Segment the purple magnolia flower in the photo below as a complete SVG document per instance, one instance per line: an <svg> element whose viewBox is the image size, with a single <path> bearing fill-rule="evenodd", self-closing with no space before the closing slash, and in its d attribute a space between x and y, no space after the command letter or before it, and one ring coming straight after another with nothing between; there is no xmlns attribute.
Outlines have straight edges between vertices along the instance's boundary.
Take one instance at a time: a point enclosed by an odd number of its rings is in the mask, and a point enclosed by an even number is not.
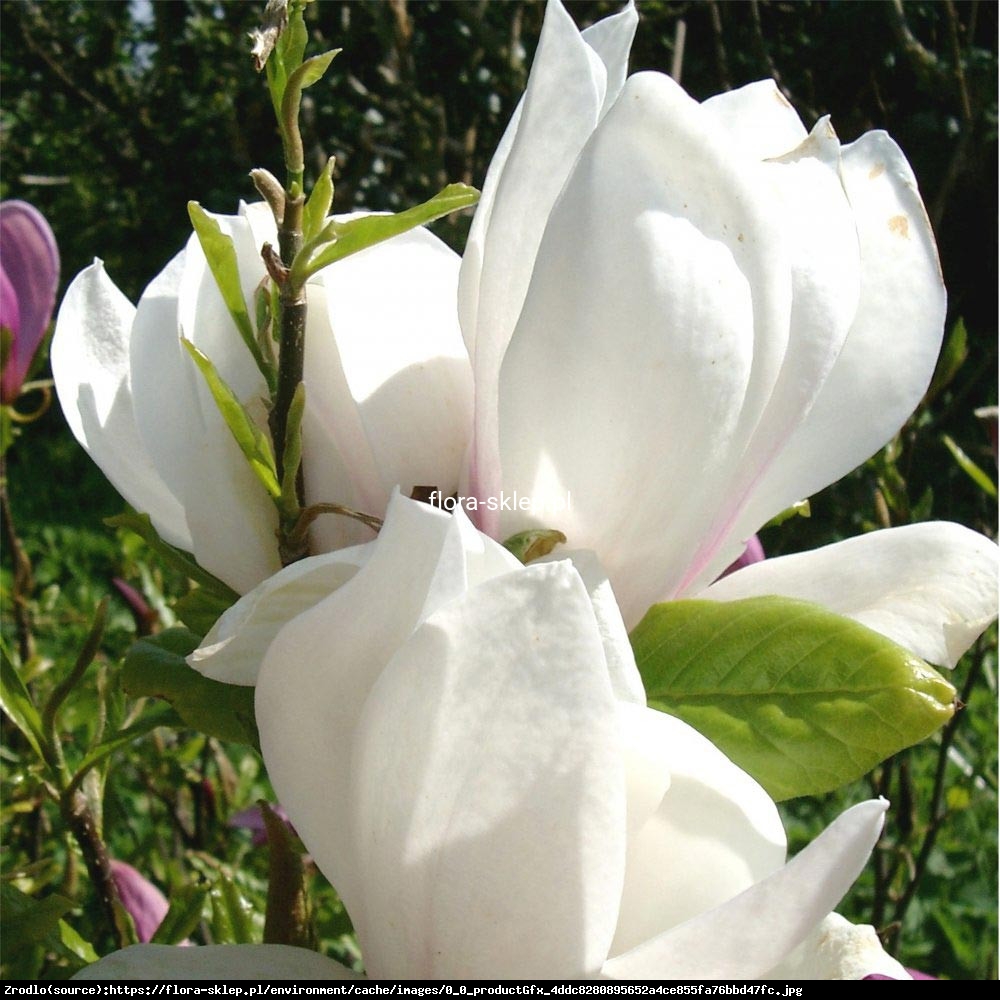
<svg viewBox="0 0 1000 1000"><path fill-rule="evenodd" d="M938 978L907 967L907 971L913 980L936 980ZM882 974L871 974L864 977L867 980L885 980L896 981L894 977Z"/></svg>
<svg viewBox="0 0 1000 1000"><path fill-rule="evenodd" d="M10 332L10 349L4 358L0 386L0 402L11 403L17 398L32 361L51 320L59 277L59 255L54 236L44 217L31 205L22 201L10 200L0 203L0 325Z"/></svg>
<svg viewBox="0 0 1000 1000"><path fill-rule="evenodd" d="M113 880L124 908L132 918L139 940L144 943L149 942L165 916L169 908L168 902L162 892L131 865L113 858L110 863Z"/></svg>

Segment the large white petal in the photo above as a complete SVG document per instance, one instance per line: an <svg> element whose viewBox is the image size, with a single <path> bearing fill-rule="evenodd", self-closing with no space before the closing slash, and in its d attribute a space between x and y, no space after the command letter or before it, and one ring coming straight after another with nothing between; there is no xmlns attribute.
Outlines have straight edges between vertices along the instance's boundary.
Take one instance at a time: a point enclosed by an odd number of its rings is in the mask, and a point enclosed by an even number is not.
<svg viewBox="0 0 1000 1000"><path fill-rule="evenodd" d="M198 980L204 981L221 980L353 980L365 978L321 954L301 948L271 944L222 945L187 947L141 944L117 951L88 966L73 976L72 980L158 980L162 982Z"/></svg>
<svg viewBox="0 0 1000 1000"><path fill-rule="evenodd" d="M892 139L883 132L870 132L842 150L843 181L855 217L861 253L861 290L857 313L842 350L811 411L759 485L758 515L750 532L775 513L837 480L876 452L893 436L920 402L932 376L942 340L946 300L933 234L910 166Z"/></svg>
<svg viewBox="0 0 1000 1000"><path fill-rule="evenodd" d="M741 454L766 402L786 349L791 298L791 273L764 168L734 156L727 140L704 111L667 77L646 73L631 77L589 142L550 217L522 314L502 368L500 383L500 442L504 489L535 498L535 512L504 515L501 536L534 525L561 528L573 546L594 549L610 575L626 624L634 623L653 601L668 595L679 583L734 476L733 460ZM570 491L571 508L555 518L544 510Z"/></svg>
<svg viewBox="0 0 1000 1000"><path fill-rule="evenodd" d="M70 283L58 315L51 348L51 362L58 394L67 421L73 433L125 500L140 512L148 513L162 538L174 545L190 550L192 545L180 504L155 469L140 439L133 407L130 368L130 339L136 310L106 275L101 261L97 260Z"/></svg>
<svg viewBox="0 0 1000 1000"><path fill-rule="evenodd" d="M256 712L264 760L279 798L316 861L335 886L355 921L363 920L366 889L360 882L349 829L351 749L361 709L377 676L423 618L465 591L473 562L477 574L508 571L509 565L490 547L470 554L461 542L463 514L452 516L396 494L390 503L385 523L368 561L349 582L284 627L272 643L259 672L256 694Z"/></svg>
<svg viewBox="0 0 1000 1000"><path fill-rule="evenodd" d="M881 800L862 803L846 811L812 843L777 872L727 902L605 963L604 975L617 979L752 979L764 976L806 939L825 915L832 911L862 870L880 834L887 802Z"/></svg>
<svg viewBox="0 0 1000 1000"><path fill-rule="evenodd" d="M581 577L589 593L605 650L612 687L616 697L622 701L646 707L646 695L619 606L606 572L595 554L588 550L568 550L558 547L553 553L538 561L548 563L568 558Z"/></svg>
<svg viewBox="0 0 1000 1000"><path fill-rule="evenodd" d="M806 139L807 133L797 113L773 80L762 80L714 96L703 102L703 107L729 135L735 147L748 156L757 160L766 160L781 157L795 149Z"/></svg>
<svg viewBox="0 0 1000 1000"><path fill-rule="evenodd" d="M719 498L714 524L704 533L701 546L678 590L682 593L714 580L742 550L748 537L766 520L791 502L774 496L778 480L767 473L819 397L842 349L857 312L861 282L859 244L853 213L841 181L840 143L827 118L818 123L808 138L788 154L764 164L764 177L776 192L775 207L791 252L793 291L790 338L773 389L743 454L738 457L726 493ZM785 491L795 493L798 484L784 483Z"/></svg>
<svg viewBox="0 0 1000 1000"><path fill-rule="evenodd" d="M625 883L618 925L610 956L618 955L695 916L720 905L778 870L785 861L786 843L782 822L773 802L760 785L687 724L653 709L622 708L634 740L641 738L660 754L670 779L669 787L648 817L629 837ZM632 796L634 783L630 782L630 827L635 811Z"/></svg>
<svg viewBox="0 0 1000 1000"><path fill-rule="evenodd" d="M723 601L773 594L808 600L864 624L932 663L951 667L997 615L998 548L990 539L962 526L946 522L930 522L873 532L811 551L767 560L746 567L708 587L699 597Z"/></svg>
<svg viewBox="0 0 1000 1000"><path fill-rule="evenodd" d="M588 593L569 562L531 566L486 582L434 613L400 649L372 689L358 729L353 807L356 824L355 850L366 893L365 920L357 925L368 974L379 978L464 979L573 977L598 970L610 944L623 869L625 816L624 780L614 699Z"/></svg>
<svg viewBox="0 0 1000 1000"><path fill-rule="evenodd" d="M309 502L335 502L381 516L396 484L408 495L414 485L435 486L446 496L456 492L472 426L472 373L455 313L459 257L427 230L417 229L330 265L308 288L310 311L305 360L307 412L304 428L304 464ZM342 517L322 517L313 528L315 547L325 550L370 538L363 526Z"/></svg>
<svg viewBox="0 0 1000 1000"><path fill-rule="evenodd" d="M185 249L177 293L177 313L174 327L149 330L148 355L141 369L151 381L156 378L155 360L176 371L179 365L189 373L186 381L176 380L183 389L180 428L168 433L158 460L171 463L176 478L174 489L184 507L194 553L200 564L242 594L280 568L276 541L277 515L273 503L250 467L222 417L206 383L177 337L184 337L201 349L261 426L266 426L266 386L224 303L196 236L191 236ZM233 238L240 266L244 298L251 303L253 291L264 273L247 219L235 216L213 216L224 232ZM147 438L159 432L155 423L164 421L163 412L181 411L178 403L163 399L168 411L147 409L142 432ZM171 455L171 438L176 445Z"/></svg>
<svg viewBox="0 0 1000 1000"><path fill-rule="evenodd" d="M613 979L756 979L765 975L807 938L817 924L836 906L861 872L879 836L888 802L881 800L861 803L847 810L781 869L722 906L696 917L607 962L603 974Z"/></svg>
<svg viewBox="0 0 1000 1000"><path fill-rule="evenodd" d="M371 544L341 550L297 561L267 579L241 598L218 619L197 649L187 658L190 665L209 678L233 684L252 685L256 683L261 662L271 642L284 625L328 596L353 577L370 555Z"/></svg>
<svg viewBox="0 0 1000 1000"><path fill-rule="evenodd" d="M885 975L897 980L911 980L911 976L901 964L885 952L873 927L866 925L854 925L838 914L830 913L807 939L766 976L770 979L808 980L861 980L872 974Z"/></svg>
<svg viewBox="0 0 1000 1000"><path fill-rule="evenodd" d="M487 174L463 259L459 291L459 313L476 381L476 422L470 472L471 489L480 497L498 491L496 460L497 381L501 362L525 297L546 220L576 158L600 118L612 77L612 88L620 87L636 15L631 8L616 16L612 25L595 26L594 41L599 53L585 41L560 2L553 0L548 6L526 91ZM482 527L495 528L495 514L476 512Z"/></svg>

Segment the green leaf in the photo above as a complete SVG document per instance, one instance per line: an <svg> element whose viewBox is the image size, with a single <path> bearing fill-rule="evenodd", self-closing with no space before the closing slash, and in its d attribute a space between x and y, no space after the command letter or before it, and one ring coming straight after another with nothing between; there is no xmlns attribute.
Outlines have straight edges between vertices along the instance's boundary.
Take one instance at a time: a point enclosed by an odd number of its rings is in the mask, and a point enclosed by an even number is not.
<svg viewBox="0 0 1000 1000"><path fill-rule="evenodd" d="M174 611L183 623L191 630L201 636L205 636L217 620L235 602L229 598L220 596L207 589L199 587L193 589L174 604Z"/></svg>
<svg viewBox="0 0 1000 1000"><path fill-rule="evenodd" d="M926 663L872 630L810 603L779 597L763 597L725 603L699 600L670 602L653 606L630 636L651 706L682 719L706 736L777 799L823 793L864 775L880 761L931 734L953 715L954 688Z"/></svg>
<svg viewBox="0 0 1000 1000"><path fill-rule="evenodd" d="M149 734L153 730L160 727L183 728L183 720L169 705L163 704L147 710L139 721L128 727L117 732L103 740L91 749L77 767L73 780L74 784L78 783L89 769L99 763L118 750Z"/></svg>
<svg viewBox="0 0 1000 1000"><path fill-rule="evenodd" d="M941 353L930 385L925 396L926 403L932 400L951 383L968 357L968 334L963 318L959 317L951 329Z"/></svg>
<svg viewBox="0 0 1000 1000"><path fill-rule="evenodd" d="M455 211L474 205L478 201L479 191L464 184L451 184L427 202L397 214L364 216L343 222L331 222L324 231L333 242L322 245L311 254L301 254L306 260L300 262L300 257L293 263L291 280L300 283L330 264Z"/></svg>
<svg viewBox="0 0 1000 1000"><path fill-rule="evenodd" d="M43 730L40 716L14 665L5 652L0 649L0 707L16 727L21 731L39 760L48 761L48 757L43 751L47 744Z"/></svg>
<svg viewBox="0 0 1000 1000"><path fill-rule="evenodd" d="M60 920L58 925L59 939L63 946L74 956L87 965L97 961L99 957L92 944L84 939L75 929L64 920Z"/></svg>
<svg viewBox="0 0 1000 1000"><path fill-rule="evenodd" d="M190 935L198 926L201 920L209 890L205 886L188 884L170 893L170 905L167 913L150 940L150 944L178 945Z"/></svg>
<svg viewBox="0 0 1000 1000"><path fill-rule="evenodd" d="M320 174L306 203L303 210L303 238L307 241L313 239L321 230L332 205L334 190L332 176L335 163L334 157L330 157Z"/></svg>
<svg viewBox="0 0 1000 1000"><path fill-rule="evenodd" d="M989 475L972 460L950 436L942 434L942 441L951 453L954 459L959 466L979 488L991 498L997 499L997 489Z"/></svg>
<svg viewBox="0 0 1000 1000"><path fill-rule="evenodd" d="M557 545L566 543L566 536L560 531L553 529L530 529L513 535L503 542L503 546L524 564L528 563L551 553Z"/></svg>
<svg viewBox="0 0 1000 1000"><path fill-rule="evenodd" d="M257 427L249 413L220 375L211 361L190 341L183 339L183 343L204 377L218 408L233 436L257 477L271 496L276 499L281 495L271 444L267 435Z"/></svg>
<svg viewBox="0 0 1000 1000"><path fill-rule="evenodd" d="M187 725L210 736L259 748L259 742L254 713L254 688L223 683L205 677L187 664L185 657L198 647L201 638L184 628L171 628L155 636L140 639L126 654L123 672L123 686L134 697L149 696L162 698L171 704Z"/></svg>
<svg viewBox="0 0 1000 1000"><path fill-rule="evenodd" d="M4 950L8 953L43 942L48 936L58 929L61 918L75 906L72 901L60 895L52 894L38 900L21 892L12 885L4 884L0 888L0 906L2 934Z"/></svg>
<svg viewBox="0 0 1000 1000"><path fill-rule="evenodd" d="M217 220L211 217L197 202L191 201L188 205L189 216L223 300L243 340L272 392L276 384L276 374L261 352L243 295L236 252L232 238L223 232Z"/></svg>
<svg viewBox="0 0 1000 1000"><path fill-rule="evenodd" d="M309 58L303 62L289 74L287 85L288 89L295 88L300 91L309 87L320 80L327 70L335 57L343 50L335 49Z"/></svg>
<svg viewBox="0 0 1000 1000"><path fill-rule="evenodd" d="M242 894L232 877L221 871L209 894L213 912L211 927L214 941L222 944L247 944L256 942L256 935L253 923L253 904Z"/></svg>
<svg viewBox="0 0 1000 1000"><path fill-rule="evenodd" d="M807 498L794 504L776 515L762 527L776 527L797 516L807 518L811 517L810 501Z"/></svg>
<svg viewBox="0 0 1000 1000"><path fill-rule="evenodd" d="M224 583L201 567L190 554L174 547L163 541L154 528L148 515L131 511L127 511L119 515L105 519L104 523L111 528L124 528L136 534L168 565L182 573L207 591L232 604L238 599L239 595Z"/></svg>
<svg viewBox="0 0 1000 1000"><path fill-rule="evenodd" d="M283 456L283 463L280 506L283 516L293 522L297 517L300 509L296 486L302 457L302 435L301 428L305 405L305 385L301 381L296 387L288 411Z"/></svg>

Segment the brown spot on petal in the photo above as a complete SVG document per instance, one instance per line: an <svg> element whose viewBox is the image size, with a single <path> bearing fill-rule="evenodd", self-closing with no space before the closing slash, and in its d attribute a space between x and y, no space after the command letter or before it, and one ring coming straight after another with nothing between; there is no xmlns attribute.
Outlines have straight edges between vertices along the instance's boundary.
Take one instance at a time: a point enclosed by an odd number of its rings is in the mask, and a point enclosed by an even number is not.
<svg viewBox="0 0 1000 1000"><path fill-rule="evenodd" d="M904 238L909 238L908 227L908 220L906 216L902 215L897 215L890 218L888 224L890 231Z"/></svg>
<svg viewBox="0 0 1000 1000"><path fill-rule="evenodd" d="M828 120L826 123L825 128L827 137L831 139L837 139L837 134L830 121Z"/></svg>
<svg viewBox="0 0 1000 1000"><path fill-rule="evenodd" d="M885 170L885 163L877 163L870 171L868 175L869 180L876 180Z"/></svg>

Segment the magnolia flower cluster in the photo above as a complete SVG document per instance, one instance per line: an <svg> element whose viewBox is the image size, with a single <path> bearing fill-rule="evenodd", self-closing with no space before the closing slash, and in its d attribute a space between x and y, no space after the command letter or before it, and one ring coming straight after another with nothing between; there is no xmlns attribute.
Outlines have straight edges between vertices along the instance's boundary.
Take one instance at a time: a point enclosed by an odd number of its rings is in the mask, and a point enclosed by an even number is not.
<svg viewBox="0 0 1000 1000"><path fill-rule="evenodd" d="M827 916L860 871L880 831L885 802L869 802L851 809L787 865L784 832L774 804L761 787L687 724L646 707L643 687L608 580L590 554L523 566L502 547L474 529L461 511L451 516L396 495L377 543L306 560L284 570L229 612L194 661L209 677L256 686L257 718L267 770L295 828L348 907L370 978L753 978L906 973L879 949L871 932ZM251 954L230 947L221 953L192 949L168 957L170 973L259 975ZM152 974L161 954L134 948L97 964L87 975ZM347 979L354 974L330 961L284 953L292 975Z"/></svg>
<svg viewBox="0 0 1000 1000"><path fill-rule="evenodd" d="M748 565L713 584L767 519L854 468L895 434L926 390L940 345L946 303L932 235L909 164L884 132L841 146L827 118L809 132L770 81L698 103L662 74L625 75L637 14L632 6L580 33L558 1L551 0L526 92L492 162L462 261L424 230L385 242L318 273L308 286L304 460L306 497L388 516L377 542L362 545L364 528L340 518L317 521L311 558L278 572L274 514L179 340L193 341L265 427L263 382L230 319L197 240L192 240L131 307L96 262L73 282L60 313L51 360L72 430L131 504L149 514L161 535L245 595L211 631L191 663L217 680L254 685L266 766L293 825L350 910L370 977L857 978L873 972L907 978L867 931L830 915L879 836L884 802L857 805L790 863L774 804L755 782L685 724L649 710L625 633L653 602L697 594L716 600L775 593L805 598L863 622L932 662L951 666L996 613L996 546L960 525L926 524L875 533L809 553ZM107 958L89 974L291 975L342 978L352 975L324 958L284 949L141 950ZM268 210L254 204L217 221L234 240L247 301L264 274L258 249L275 238ZM532 498L528 510L475 505L477 525L402 499L416 484L486 500L504 491ZM495 541L536 526L560 528L583 553L522 567ZM556 521L535 516L573 497Z"/></svg>
<svg viewBox="0 0 1000 1000"><path fill-rule="evenodd" d="M334 502L381 516L392 489L426 485L481 498L516 492L532 503L505 513L480 504L473 518L495 539L535 525L556 528L603 560L630 626L657 600L696 594L722 573L766 520L851 470L888 440L918 403L931 377L942 336L945 298L933 239L909 164L887 134L874 132L843 148L826 118L809 134L772 82L757 83L698 104L660 73L624 74L637 15L632 7L579 33L559 2L551 2L526 92L491 164L463 260L422 229L371 248L320 272L308 287L304 461L307 502ZM262 379L233 325L195 237L131 307L97 262L73 281L60 312L51 358L60 396L72 430L129 502L150 516L159 533L241 593L279 569L273 506L248 466L179 338L186 337L206 354L264 427ZM950 627L977 634L994 607L992 546L974 534L938 526L865 535L848 565L834 552L798 575L815 581L831 561L847 579L873 561L942 597L956 575L975 580L948 608ZM253 204L217 221L235 242L247 301L264 275L259 248L276 237L267 207ZM368 540L367 528L327 515L313 527L313 552ZM853 598L840 588L827 596L837 610Z"/></svg>

